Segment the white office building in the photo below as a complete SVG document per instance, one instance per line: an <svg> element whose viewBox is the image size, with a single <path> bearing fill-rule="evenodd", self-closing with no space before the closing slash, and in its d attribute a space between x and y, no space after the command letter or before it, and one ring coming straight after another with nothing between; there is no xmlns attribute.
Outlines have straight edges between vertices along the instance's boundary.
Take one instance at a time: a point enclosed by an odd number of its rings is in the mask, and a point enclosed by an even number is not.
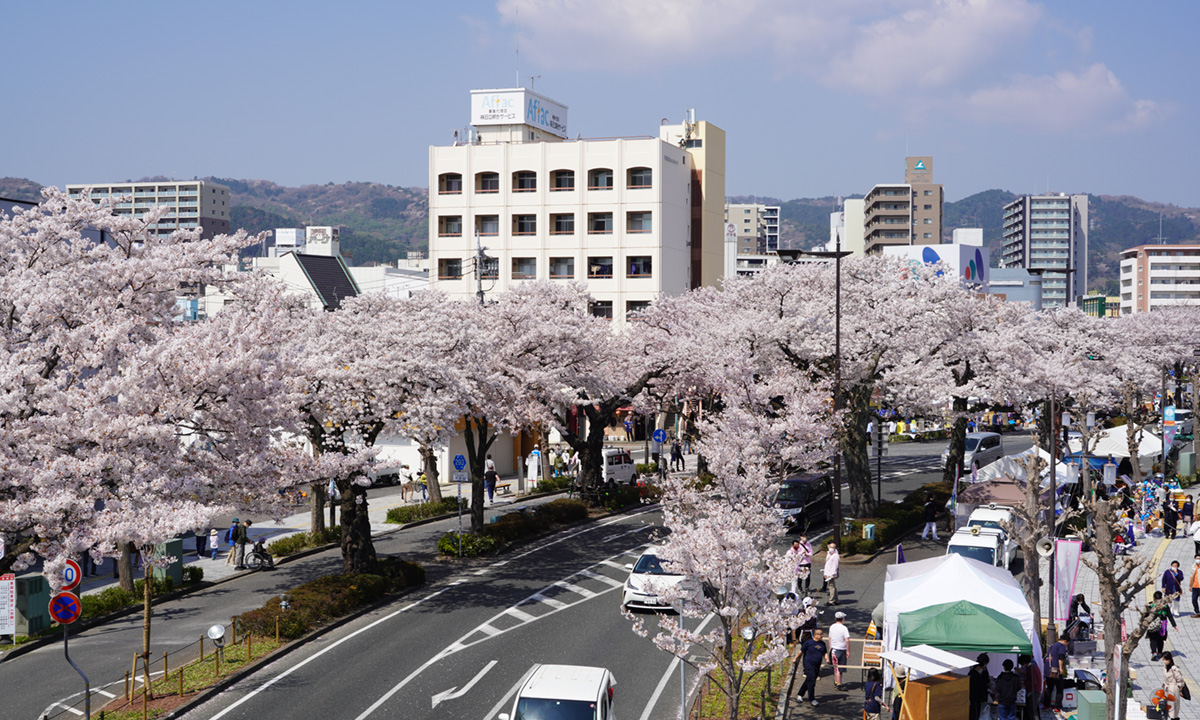
<svg viewBox="0 0 1200 720"><path fill-rule="evenodd" d="M1003 245L1001 267L1023 268L1032 273L1043 275L1041 287L1043 307L1050 308L1068 306L1085 293L1088 286L1088 196L1084 194L1071 195L1057 194L1024 196L1004 206L1003 223Z"/></svg>
<svg viewBox="0 0 1200 720"><path fill-rule="evenodd" d="M1120 306L1122 315L1149 312L1166 307L1184 305L1200 305L1200 244L1184 244L1168 245L1157 244L1138 246L1121 251L1120 278Z"/></svg>
<svg viewBox="0 0 1200 720"><path fill-rule="evenodd" d="M229 187L209 181L157 181L155 182L80 184L68 184L65 189L73 197L80 197L85 190L89 190L91 199L98 203L101 199L124 198L113 207L116 214L140 217L154 207L166 207L168 212L157 224L153 231L165 236L176 230L202 228L202 237L209 238L230 232L231 197Z"/></svg>

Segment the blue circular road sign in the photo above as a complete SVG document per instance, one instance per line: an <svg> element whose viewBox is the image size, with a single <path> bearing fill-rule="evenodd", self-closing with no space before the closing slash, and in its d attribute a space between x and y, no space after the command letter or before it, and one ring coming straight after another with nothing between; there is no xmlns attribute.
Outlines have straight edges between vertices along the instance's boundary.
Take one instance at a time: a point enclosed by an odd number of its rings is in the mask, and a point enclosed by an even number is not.
<svg viewBox="0 0 1200 720"><path fill-rule="evenodd" d="M656 429L652 435L652 439L656 442L661 443L665 442L666 436L665 430L661 429Z"/></svg>
<svg viewBox="0 0 1200 720"><path fill-rule="evenodd" d="M57 622L64 625L72 623L80 618L82 610L80 600L74 593L63 591L53 596L49 603L49 612L52 618Z"/></svg>

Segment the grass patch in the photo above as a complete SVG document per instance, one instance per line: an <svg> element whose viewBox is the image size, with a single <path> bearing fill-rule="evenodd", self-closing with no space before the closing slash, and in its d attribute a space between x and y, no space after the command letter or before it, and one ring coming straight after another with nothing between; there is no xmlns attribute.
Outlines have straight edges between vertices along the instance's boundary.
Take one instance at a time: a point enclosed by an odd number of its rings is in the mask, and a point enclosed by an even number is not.
<svg viewBox="0 0 1200 720"><path fill-rule="evenodd" d="M767 682L768 678L765 669L749 679L741 696L738 715L739 720L750 720L764 717L771 718L775 717L777 711L779 694L787 679L788 660L786 659L771 668L769 687ZM727 720L726 697L717 687L717 683L724 683L725 675L719 668L710 673L712 683L705 682L699 704L699 720ZM746 641L739 636L734 636L735 651L739 657L745 651ZM759 646L765 641L761 638L756 638L754 642Z"/></svg>
<svg viewBox="0 0 1200 720"><path fill-rule="evenodd" d="M405 524L420 520L458 512L458 498L445 498L439 502L428 502L411 505L406 505L392 508L388 510L385 522L395 524ZM469 502L465 497L462 501L462 510L466 513L469 509Z"/></svg>

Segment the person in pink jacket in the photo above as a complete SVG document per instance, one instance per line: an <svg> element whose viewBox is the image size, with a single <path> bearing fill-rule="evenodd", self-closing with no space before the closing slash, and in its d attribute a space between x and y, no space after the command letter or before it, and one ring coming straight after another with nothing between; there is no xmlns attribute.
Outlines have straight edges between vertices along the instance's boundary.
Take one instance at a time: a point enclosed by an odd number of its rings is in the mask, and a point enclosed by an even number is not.
<svg viewBox="0 0 1200 720"><path fill-rule="evenodd" d="M836 581L839 573L840 557L836 544L831 540L827 546L827 553L823 572L825 585L824 589L828 592L828 605L838 605Z"/></svg>

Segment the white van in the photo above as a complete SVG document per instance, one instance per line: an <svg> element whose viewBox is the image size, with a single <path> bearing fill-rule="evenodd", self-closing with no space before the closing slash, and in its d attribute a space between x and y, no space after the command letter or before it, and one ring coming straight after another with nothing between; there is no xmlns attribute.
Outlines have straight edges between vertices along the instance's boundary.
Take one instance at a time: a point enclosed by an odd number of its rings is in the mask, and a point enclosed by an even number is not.
<svg viewBox="0 0 1200 720"><path fill-rule="evenodd" d="M976 468L981 468L997 460L1001 459L1004 455L1003 443L1000 435L992 432L972 432L965 435L963 467L969 471L973 464ZM948 466L950 450L948 446L942 453L942 468Z"/></svg>
<svg viewBox="0 0 1200 720"><path fill-rule="evenodd" d="M627 484L637 479L636 464L628 451L620 448L605 448L602 454L604 463L603 482L612 482L618 484Z"/></svg>
<svg viewBox="0 0 1200 720"><path fill-rule="evenodd" d="M548 665L535 665L531 674L521 687L515 699L510 713L499 713L499 720L614 720L613 709L613 695L616 682L609 670L595 666Z"/></svg>

